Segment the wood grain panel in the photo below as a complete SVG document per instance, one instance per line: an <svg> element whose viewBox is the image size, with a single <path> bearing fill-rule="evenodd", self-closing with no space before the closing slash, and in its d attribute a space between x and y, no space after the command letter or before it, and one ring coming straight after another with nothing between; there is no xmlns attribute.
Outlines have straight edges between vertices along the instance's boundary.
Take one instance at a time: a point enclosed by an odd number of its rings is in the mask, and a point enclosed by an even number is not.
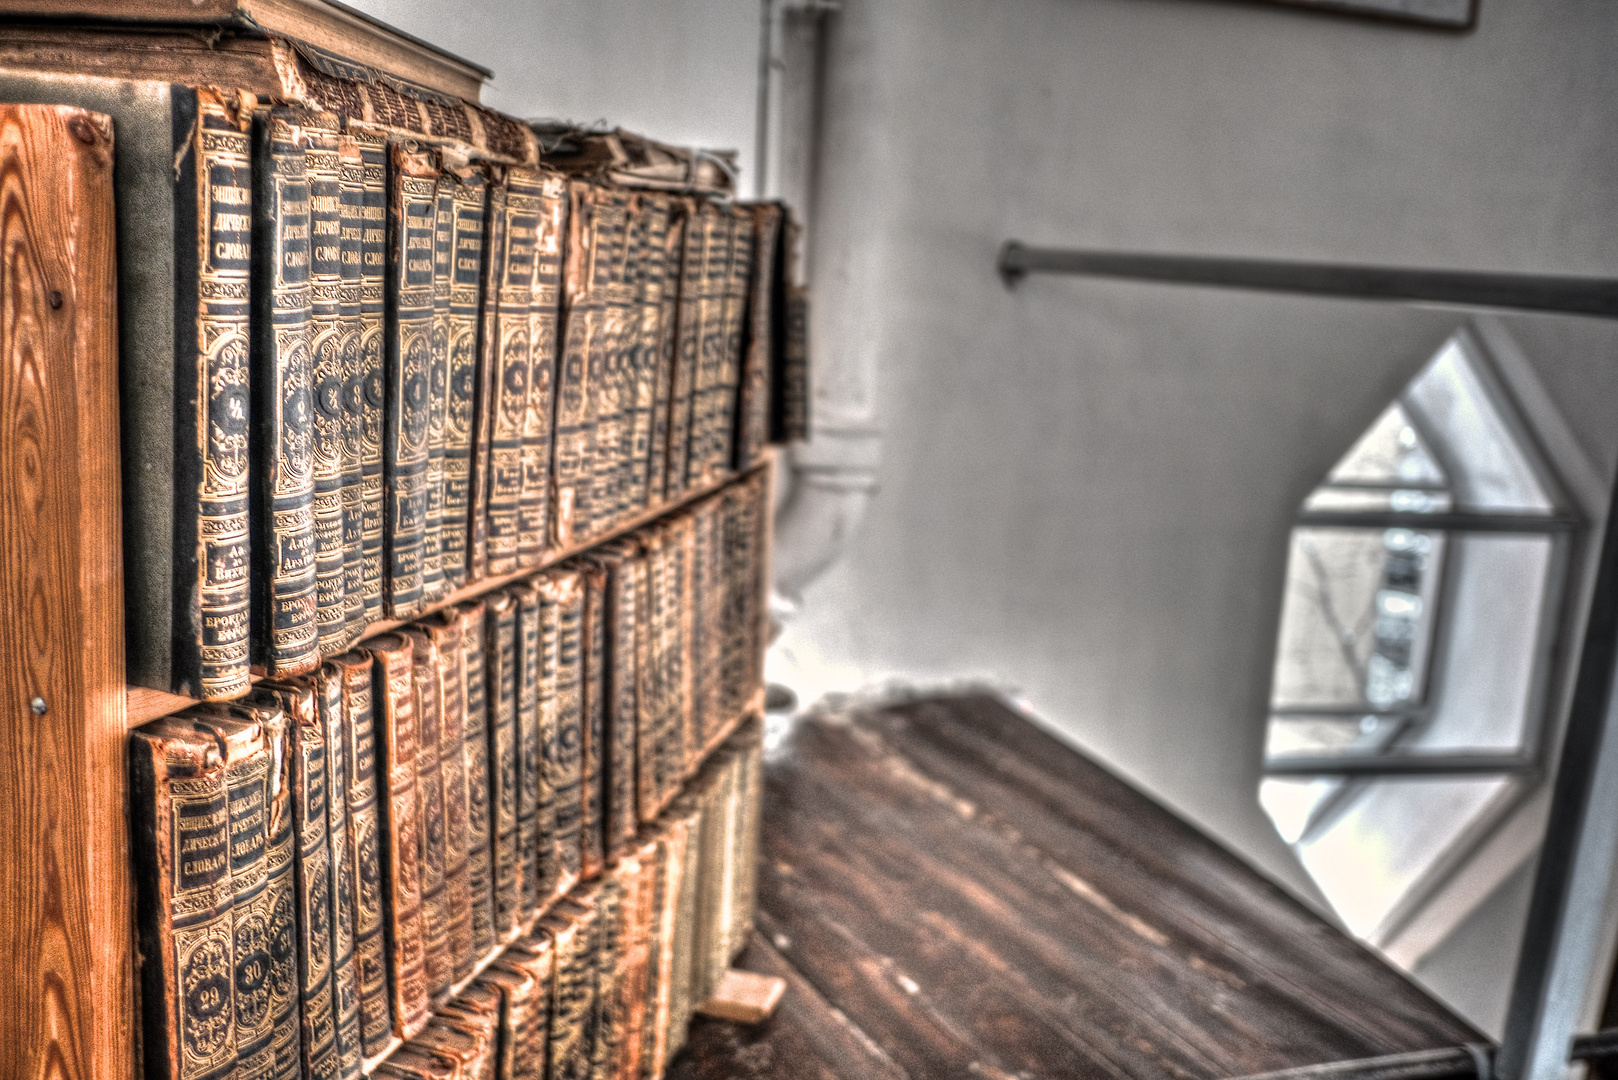
<svg viewBox="0 0 1618 1080"><path fill-rule="evenodd" d="M0 777L0 943L0 1072L9 1077L87 1078L128 1076L133 1064L130 1043L129 901L123 816L125 703L119 503L116 328L111 123L105 116L67 107L0 105L0 733L9 760Z"/></svg>

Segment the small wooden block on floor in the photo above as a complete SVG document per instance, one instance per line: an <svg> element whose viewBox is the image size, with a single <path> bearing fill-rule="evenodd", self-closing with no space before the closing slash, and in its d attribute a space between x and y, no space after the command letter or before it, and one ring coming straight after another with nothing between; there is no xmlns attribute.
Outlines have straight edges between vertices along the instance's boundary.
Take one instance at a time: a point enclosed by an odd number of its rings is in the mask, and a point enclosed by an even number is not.
<svg viewBox="0 0 1618 1080"><path fill-rule="evenodd" d="M758 1024L769 1018L780 1001L786 987L785 980L779 977L759 974L732 968L722 978L713 996L696 1010L703 1015L745 1024Z"/></svg>

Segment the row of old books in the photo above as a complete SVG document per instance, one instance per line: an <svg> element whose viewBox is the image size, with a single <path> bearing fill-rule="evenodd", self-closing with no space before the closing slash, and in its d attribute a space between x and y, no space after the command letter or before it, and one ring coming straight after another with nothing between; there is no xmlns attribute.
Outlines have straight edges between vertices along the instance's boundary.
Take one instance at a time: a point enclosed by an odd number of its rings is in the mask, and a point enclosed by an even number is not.
<svg viewBox="0 0 1618 1080"><path fill-rule="evenodd" d="M270 41L275 80L268 92L0 67L0 96L78 104L113 115L117 134L129 681L210 701L242 697L254 672L278 678L306 674L352 645L377 621L411 619L469 584L536 566L758 463L765 443L801 434L802 377L779 378L787 363L802 373L802 293L788 282L792 228L782 206L624 185L635 171L559 148L555 168L543 159L539 134L495 113L349 68L328 53Z"/></svg>
<svg viewBox="0 0 1618 1080"><path fill-rule="evenodd" d="M640 963L641 917L692 813L712 783L695 777L755 702L761 678L765 484L756 473L645 527L505 588L368 641L306 677L263 681L242 701L200 705L134 730L130 758L145 1066L148 1080L212 1080L221 1076L347 1078L401 1040L424 1039L433 1013L497 951L539 930L553 941L553 1060L572 1061L580 964L594 964L597 1016L636 995L613 980ZM749 906L756 825L731 825L681 858L693 881L719 875L721 897L683 906L675 935L697 933L706 965L676 979L621 975L673 1001L632 1012L637 1040L653 1029L678 1042L692 999L700 1002L740 941L732 922ZM756 771L720 785L742 808L757 807ZM563 929L591 909L602 931L577 930L582 959L566 952ZM504 1076L584 1076L572 1066L537 1074L529 1053ZM592 1020L589 1054L608 1053L607 1022ZM637 1070L667 1059L657 1053L633 1058ZM501 972L491 972L482 989L501 993Z"/></svg>

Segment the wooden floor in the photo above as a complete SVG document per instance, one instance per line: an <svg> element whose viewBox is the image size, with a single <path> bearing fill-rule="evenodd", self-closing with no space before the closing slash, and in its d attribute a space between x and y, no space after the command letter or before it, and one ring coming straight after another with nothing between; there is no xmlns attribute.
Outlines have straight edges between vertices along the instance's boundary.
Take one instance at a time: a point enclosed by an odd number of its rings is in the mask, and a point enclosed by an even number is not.
<svg viewBox="0 0 1618 1080"><path fill-rule="evenodd" d="M799 722L768 767L757 930L739 966L786 977L789 989L775 1018L757 1029L700 1019L672 1077L1004 1078L1067 1077L1210 1080L1318 1062L1481 1041L1483 1037L1400 975L1182 821L990 697L953 697Z"/></svg>

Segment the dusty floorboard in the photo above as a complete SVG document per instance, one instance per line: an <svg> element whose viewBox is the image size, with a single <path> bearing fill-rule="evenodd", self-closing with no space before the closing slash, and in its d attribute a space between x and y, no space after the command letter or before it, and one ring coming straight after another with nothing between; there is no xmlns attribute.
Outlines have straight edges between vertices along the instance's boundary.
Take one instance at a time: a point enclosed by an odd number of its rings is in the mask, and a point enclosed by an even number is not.
<svg viewBox="0 0 1618 1080"><path fill-rule="evenodd" d="M1324 922L1190 826L990 697L951 697L801 721L768 766L757 928L741 967L787 977L789 988L775 1019L755 1030L713 1020L699 1021L672 1075L680 1080L725 1077L1092 1077L1119 1080L1211 1080L1303 1064L1479 1041L1481 1036L1393 969Z"/></svg>

